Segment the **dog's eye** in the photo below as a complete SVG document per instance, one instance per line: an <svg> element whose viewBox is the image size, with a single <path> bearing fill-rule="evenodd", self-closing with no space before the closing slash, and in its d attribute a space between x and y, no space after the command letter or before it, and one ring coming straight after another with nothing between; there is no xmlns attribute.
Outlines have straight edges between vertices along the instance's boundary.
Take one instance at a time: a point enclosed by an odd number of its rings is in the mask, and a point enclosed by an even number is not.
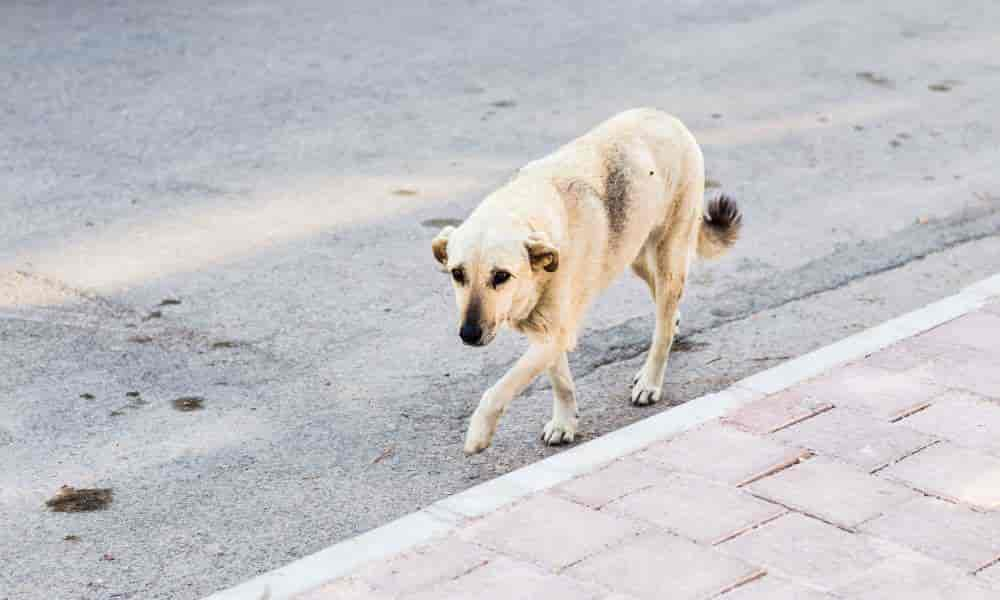
<svg viewBox="0 0 1000 600"><path fill-rule="evenodd" d="M464 270L460 268L454 268L451 272L454 281L460 285L464 284L465 278Z"/></svg>
<svg viewBox="0 0 1000 600"><path fill-rule="evenodd" d="M492 283L493 287L498 287L509 280L511 276L510 272L502 271L496 271L493 275Z"/></svg>

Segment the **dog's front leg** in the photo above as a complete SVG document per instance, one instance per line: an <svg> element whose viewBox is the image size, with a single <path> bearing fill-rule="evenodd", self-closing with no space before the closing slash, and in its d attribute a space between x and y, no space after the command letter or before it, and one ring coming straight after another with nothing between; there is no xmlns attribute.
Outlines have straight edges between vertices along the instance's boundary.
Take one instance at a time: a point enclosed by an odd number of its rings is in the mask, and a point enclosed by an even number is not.
<svg viewBox="0 0 1000 600"><path fill-rule="evenodd" d="M464 448L466 454L478 453L489 446L500 418L506 411L511 401L540 374L552 365L559 354L554 344L532 344L513 366L500 380L484 393L477 408L471 417Z"/></svg>
<svg viewBox="0 0 1000 600"><path fill-rule="evenodd" d="M548 372L552 385L554 397L552 419L543 427L542 438L547 445L556 445L573 442L576 434L578 423L578 412L575 393L575 387L569 367L567 354L563 351L549 368Z"/></svg>

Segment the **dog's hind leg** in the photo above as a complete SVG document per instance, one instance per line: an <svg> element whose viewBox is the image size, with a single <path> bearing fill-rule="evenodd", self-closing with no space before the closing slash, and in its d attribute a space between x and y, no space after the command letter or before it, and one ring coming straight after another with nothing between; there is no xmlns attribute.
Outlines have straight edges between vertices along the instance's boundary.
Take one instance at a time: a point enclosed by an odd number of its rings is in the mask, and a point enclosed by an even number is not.
<svg viewBox="0 0 1000 600"><path fill-rule="evenodd" d="M660 400L667 361L676 331L679 318L679 306L694 248L693 241L698 230L693 225L698 222L692 219L674 223L657 243L644 249L647 264L652 263L653 285L649 286L654 290L656 323L651 345L644 365L635 378L631 396L632 402L637 405L646 405Z"/></svg>
<svg viewBox="0 0 1000 600"><path fill-rule="evenodd" d="M656 282L654 273L656 269L655 249L650 249L644 246L637 257L633 262L631 266L634 273L647 284L654 303L656 302ZM678 307L674 320L675 333L679 327L681 319L681 313ZM631 382L634 387L642 377L643 372L641 369L635 376ZM646 244L651 244L655 247L658 242L651 241Z"/></svg>
<svg viewBox="0 0 1000 600"><path fill-rule="evenodd" d="M551 381L554 395L552 419L543 427L542 438L547 445L554 445L573 442L576 433L578 422L578 411L575 393L575 387L569 367L567 355L564 351L548 370L548 374Z"/></svg>
<svg viewBox="0 0 1000 600"><path fill-rule="evenodd" d="M646 264L646 254L644 249L636 260L631 265L633 272L646 283L649 288L652 297L655 303L656 297L656 290L655 281L653 273ZM680 309L678 307L674 320L675 324L675 328L679 328L682 318Z"/></svg>

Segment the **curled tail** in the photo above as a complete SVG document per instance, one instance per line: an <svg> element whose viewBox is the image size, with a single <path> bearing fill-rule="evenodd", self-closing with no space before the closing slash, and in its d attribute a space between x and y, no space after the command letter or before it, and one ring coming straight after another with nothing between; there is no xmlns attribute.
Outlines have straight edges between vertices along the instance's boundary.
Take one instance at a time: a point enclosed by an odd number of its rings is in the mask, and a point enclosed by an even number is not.
<svg viewBox="0 0 1000 600"><path fill-rule="evenodd" d="M697 252L700 257L708 259L718 257L734 245L738 238L741 228L742 216L736 202L727 196L721 195L720 197L709 202L701 224L698 239Z"/></svg>

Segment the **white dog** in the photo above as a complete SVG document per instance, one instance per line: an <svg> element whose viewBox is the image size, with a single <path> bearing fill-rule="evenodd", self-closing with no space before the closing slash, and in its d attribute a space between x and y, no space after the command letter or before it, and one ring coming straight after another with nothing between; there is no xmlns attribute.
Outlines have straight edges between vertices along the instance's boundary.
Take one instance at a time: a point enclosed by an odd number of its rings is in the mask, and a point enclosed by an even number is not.
<svg viewBox="0 0 1000 600"><path fill-rule="evenodd" d="M494 339L500 326L505 323L529 337L531 346L496 384L485 392L471 419L465 442L465 453L477 453L489 446L498 423L512 399L544 371L551 379L554 392L553 417L544 427L542 437L548 445L573 442L579 419L574 387L566 354L574 348L585 311L592 300L629 266L648 285L655 302L656 325L647 359L633 381L632 402L642 406L660 399L666 364L675 333L679 302L693 255L715 258L736 242L742 218L735 203L723 196L704 207L704 169L702 153L692 134L673 116L648 108L624 111L546 157L524 166L511 181L487 197L459 227L445 227L432 242L434 257L451 274L460 320L460 337L467 345L484 346Z"/></svg>

